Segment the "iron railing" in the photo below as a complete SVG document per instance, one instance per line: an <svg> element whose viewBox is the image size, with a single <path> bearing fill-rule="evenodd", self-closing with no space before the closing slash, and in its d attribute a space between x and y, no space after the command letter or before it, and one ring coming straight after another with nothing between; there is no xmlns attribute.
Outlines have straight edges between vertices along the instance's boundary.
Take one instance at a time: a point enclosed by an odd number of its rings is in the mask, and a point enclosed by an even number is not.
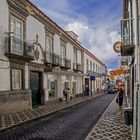
<svg viewBox="0 0 140 140"><path fill-rule="evenodd" d="M73 70L80 71L82 71L82 65L78 63L73 63Z"/></svg>
<svg viewBox="0 0 140 140"><path fill-rule="evenodd" d="M102 74L100 73L89 70L87 70L87 75L91 76L102 77Z"/></svg>
<svg viewBox="0 0 140 140"><path fill-rule="evenodd" d="M34 48L33 44L28 43L22 40L10 35L9 35L5 37L5 54L12 54L20 56L29 57L33 59L34 57Z"/></svg>
<svg viewBox="0 0 140 140"><path fill-rule="evenodd" d="M63 57L60 57L60 67L62 67L70 69L71 67L71 60L69 60Z"/></svg>
<svg viewBox="0 0 140 140"><path fill-rule="evenodd" d="M121 59L121 65L128 65L128 57L126 56L122 56Z"/></svg>
<svg viewBox="0 0 140 140"><path fill-rule="evenodd" d="M122 20L121 21L121 40L124 45L129 45L134 43L133 40L133 36L134 38L133 33L133 19L124 19Z"/></svg>

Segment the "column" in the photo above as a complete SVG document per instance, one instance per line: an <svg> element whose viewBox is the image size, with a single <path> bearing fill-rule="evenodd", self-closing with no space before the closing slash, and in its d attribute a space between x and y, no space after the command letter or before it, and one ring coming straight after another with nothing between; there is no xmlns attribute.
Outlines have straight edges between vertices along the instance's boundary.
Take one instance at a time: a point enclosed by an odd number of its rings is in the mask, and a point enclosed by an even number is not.
<svg viewBox="0 0 140 140"><path fill-rule="evenodd" d="M44 101L48 101L49 100L48 93L48 80L47 73L44 73L43 76L44 77L43 80L44 78L43 83L44 97Z"/></svg>
<svg viewBox="0 0 140 140"><path fill-rule="evenodd" d="M29 89L29 69L27 63L25 65L25 89Z"/></svg>
<svg viewBox="0 0 140 140"><path fill-rule="evenodd" d="M58 75L58 96L59 98L63 98L63 90L64 86L63 88L63 83L61 75Z"/></svg>

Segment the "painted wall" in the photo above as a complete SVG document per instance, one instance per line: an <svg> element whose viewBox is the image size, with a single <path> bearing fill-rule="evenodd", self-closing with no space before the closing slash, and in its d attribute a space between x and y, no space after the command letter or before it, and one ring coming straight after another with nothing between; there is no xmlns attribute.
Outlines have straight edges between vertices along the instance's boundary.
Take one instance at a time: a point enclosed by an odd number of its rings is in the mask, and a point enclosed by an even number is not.
<svg viewBox="0 0 140 140"><path fill-rule="evenodd" d="M1 27L3 31L6 32L8 31L8 22L9 18L7 17L9 17L9 13L7 1L5 0L0 0L0 6L1 4L0 9L0 14L1 12L0 17L0 29Z"/></svg>
<svg viewBox="0 0 140 140"><path fill-rule="evenodd" d="M5 44L4 39L6 38L4 38L6 34L4 33L7 32L8 32L8 26L9 14L8 5L6 0L0 0L0 14L1 12L0 17L0 91L9 90L10 88L10 71L9 64L10 66L8 59L5 55L4 52Z"/></svg>
<svg viewBox="0 0 140 140"><path fill-rule="evenodd" d="M10 90L10 66L9 62L0 61L0 91L9 90Z"/></svg>
<svg viewBox="0 0 140 140"><path fill-rule="evenodd" d="M38 33L38 41L41 45L44 51L45 49L45 33L44 24L43 24L35 18L33 16L29 15L27 18L26 27L26 32L27 30L26 35L26 40L28 41L32 41L30 42L34 41L33 42L36 40L36 36Z"/></svg>

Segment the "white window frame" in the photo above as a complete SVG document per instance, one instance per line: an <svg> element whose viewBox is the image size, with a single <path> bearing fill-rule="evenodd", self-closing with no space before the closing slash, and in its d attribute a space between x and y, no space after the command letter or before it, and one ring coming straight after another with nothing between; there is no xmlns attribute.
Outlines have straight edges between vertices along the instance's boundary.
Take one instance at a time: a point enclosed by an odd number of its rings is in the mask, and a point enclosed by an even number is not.
<svg viewBox="0 0 140 140"><path fill-rule="evenodd" d="M14 24L15 32L12 33L14 33L14 37L18 38L19 39L23 40L23 21L12 15L11 16L10 27L11 33L12 31L12 26L11 28L12 24L12 19L14 22L13 21ZM17 27L18 21L21 25L20 34L20 36L17 36Z"/></svg>
<svg viewBox="0 0 140 140"><path fill-rule="evenodd" d="M18 69L12 69L12 89L22 89L22 70ZM19 78L19 79L18 80L18 78Z"/></svg>

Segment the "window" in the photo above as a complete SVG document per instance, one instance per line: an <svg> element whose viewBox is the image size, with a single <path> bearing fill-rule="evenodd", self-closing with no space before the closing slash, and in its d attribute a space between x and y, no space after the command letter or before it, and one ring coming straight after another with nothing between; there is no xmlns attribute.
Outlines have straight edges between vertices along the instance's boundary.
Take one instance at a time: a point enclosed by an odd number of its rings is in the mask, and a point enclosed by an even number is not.
<svg viewBox="0 0 140 140"><path fill-rule="evenodd" d="M61 52L62 62L62 66L65 66L65 62L66 54L66 47L65 46L61 44Z"/></svg>
<svg viewBox="0 0 140 140"><path fill-rule="evenodd" d="M46 38L46 47L47 51L52 52L53 52L53 38L48 36Z"/></svg>
<svg viewBox="0 0 140 140"><path fill-rule="evenodd" d="M89 63L88 65L88 59L86 59L86 68L88 72L88 67Z"/></svg>
<svg viewBox="0 0 140 140"><path fill-rule="evenodd" d="M95 64L93 62L93 71L95 71Z"/></svg>
<svg viewBox="0 0 140 140"><path fill-rule="evenodd" d="M48 74L48 87L49 99L56 98L57 96L57 77L54 75Z"/></svg>
<svg viewBox="0 0 140 140"><path fill-rule="evenodd" d="M21 89L22 87L22 70L16 69L12 69L12 89Z"/></svg>
<svg viewBox="0 0 140 140"><path fill-rule="evenodd" d="M77 50L74 49L74 61L73 59L74 63L77 63Z"/></svg>
<svg viewBox="0 0 140 140"><path fill-rule="evenodd" d="M23 21L22 21L15 17L11 15L10 30L11 33L12 31L14 38L12 36L11 40L12 38L11 51L17 54L23 54Z"/></svg>
<svg viewBox="0 0 140 140"><path fill-rule="evenodd" d="M62 58L65 58L66 56L66 47L63 45L61 45L61 54Z"/></svg>
<svg viewBox="0 0 140 140"><path fill-rule="evenodd" d="M92 72L92 62L90 60L90 69Z"/></svg>
<svg viewBox="0 0 140 140"><path fill-rule="evenodd" d="M53 56L52 52L53 54L53 38L49 36L47 36L46 39L46 57L47 61L51 63L53 60L52 61Z"/></svg>
<svg viewBox="0 0 140 140"><path fill-rule="evenodd" d="M13 16L11 16L11 22L10 26L11 28L11 32L13 32L14 36L15 37L19 39L23 40L23 21L22 21L17 18Z"/></svg>

